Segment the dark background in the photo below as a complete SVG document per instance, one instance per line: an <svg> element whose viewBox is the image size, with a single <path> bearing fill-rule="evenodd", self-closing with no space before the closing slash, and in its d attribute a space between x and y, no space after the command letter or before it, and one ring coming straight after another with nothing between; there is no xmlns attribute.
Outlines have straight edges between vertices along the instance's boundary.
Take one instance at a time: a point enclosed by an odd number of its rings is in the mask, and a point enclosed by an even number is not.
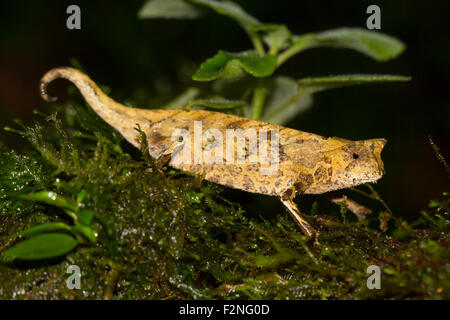
<svg viewBox="0 0 450 320"><path fill-rule="evenodd" d="M283 65L276 73L298 77L356 73L399 74L413 76L410 83L388 83L332 90L315 95L314 107L294 120L287 126L327 136L337 136L353 140L384 137L389 141L382 155L387 173L376 187L396 214L412 219L418 216L419 210L426 208L429 200L441 196L442 191L448 190L448 180L445 171L432 152L427 136L431 134L446 158L450 160L450 110L448 104L449 73L448 8L444 7L446 1L316 1L247 0L238 2L251 14L264 22L284 23L296 34L319 31L345 26L365 27L367 5L374 4L381 6L382 24L381 31L399 38L408 45L406 52L397 59L382 64L353 51L323 48L307 51L296 56ZM20 118L29 124L34 117L32 109L45 111L48 106L40 98L37 87L40 77L52 67L70 64L70 58L76 58L94 80L111 88L113 97L122 102L132 98L139 106L152 106L163 105L189 85L198 85L189 78L203 60L215 54L217 50L238 51L250 49L251 43L242 29L232 20L209 11L206 17L196 20L138 20L136 14L145 1L2 1L0 6L0 126L14 126L12 119ZM66 7L72 3L81 6L81 30L67 30L66 25ZM0 142L8 147L20 148L24 143L17 135L1 130ZM64 92L68 83L57 82L52 90ZM238 192L239 196L247 200L256 200Z"/></svg>

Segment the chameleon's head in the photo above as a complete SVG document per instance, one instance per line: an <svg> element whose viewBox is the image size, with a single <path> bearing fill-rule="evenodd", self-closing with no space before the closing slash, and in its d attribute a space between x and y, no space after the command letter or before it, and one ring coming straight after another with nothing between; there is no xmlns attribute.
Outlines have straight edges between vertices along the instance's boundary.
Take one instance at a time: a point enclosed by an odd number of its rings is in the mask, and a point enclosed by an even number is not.
<svg viewBox="0 0 450 320"><path fill-rule="evenodd" d="M383 176L384 172L384 166L381 157L381 152L387 141L386 139L372 139L370 140L355 141L345 145L337 151L333 159L333 167L336 171L332 178L332 182L346 185L343 187L350 187L369 182L375 182Z"/></svg>
<svg viewBox="0 0 450 320"><path fill-rule="evenodd" d="M372 140L352 141L342 141L337 143L342 145L336 148L329 149L323 153L324 161L324 165L317 168L314 173L314 182L310 189L310 193L319 193L356 186L362 184L376 181L382 177L384 173L384 166L381 157L381 152L387 141L386 139L370 139Z"/></svg>

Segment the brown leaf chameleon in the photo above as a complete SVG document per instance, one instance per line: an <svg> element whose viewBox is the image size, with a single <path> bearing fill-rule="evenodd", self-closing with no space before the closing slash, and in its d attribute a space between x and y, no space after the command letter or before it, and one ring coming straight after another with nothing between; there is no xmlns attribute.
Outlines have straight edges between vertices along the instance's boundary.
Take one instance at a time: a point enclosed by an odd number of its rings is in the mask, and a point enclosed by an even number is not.
<svg viewBox="0 0 450 320"><path fill-rule="evenodd" d="M147 135L150 155L156 159L162 159L172 167L202 175L206 180L229 187L246 191L278 197L304 233L309 237L316 233L300 212L293 200L296 194L318 194L376 181L385 173L380 153L386 143L386 139L376 139L353 141L333 137L327 138L318 135L224 113L202 110L139 109L127 107L112 100L86 75L80 71L69 67L59 67L51 70L44 75L40 83L40 91L43 98L48 101L55 100L47 95L47 85L56 78L65 78L75 84L88 103L101 118L118 131L135 147L139 147L136 128L137 124ZM262 170L267 166L267 161L250 161L255 148L248 148L246 139L244 145L237 143L231 153L242 160L234 163L221 162L195 162L195 148L214 156L223 155L224 146L212 138L219 136L225 137L230 129L260 132L278 132L278 154L277 170L272 174L262 174ZM195 144L196 126L200 123L205 130L213 128L216 134ZM273 136L264 140L257 134L258 145L270 148ZM194 161L179 161L186 155L189 146L194 152ZM184 136L174 139L174 129L179 129L193 137L188 139Z"/></svg>

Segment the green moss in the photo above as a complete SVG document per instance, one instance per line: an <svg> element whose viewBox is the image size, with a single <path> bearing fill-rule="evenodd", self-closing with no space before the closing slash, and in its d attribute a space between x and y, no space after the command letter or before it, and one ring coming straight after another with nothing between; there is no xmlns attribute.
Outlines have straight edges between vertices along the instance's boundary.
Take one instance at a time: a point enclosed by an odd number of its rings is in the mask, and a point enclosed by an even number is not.
<svg viewBox="0 0 450 320"><path fill-rule="evenodd" d="M142 152L134 150L92 113L81 107L76 111L76 118L64 123L54 115L42 123L23 128L22 135L31 142L30 152L20 155L13 151L2 151L0 170L0 251L17 242L18 233L31 226L45 222L69 222L61 209L20 199L18 194L47 190L74 199L83 189L86 193L83 204L93 210L103 219L110 233L97 224L93 227L99 232L98 243L79 247L65 257L32 263L23 261L0 265L0 298L71 299L96 298L139 299L318 299L409 298L450 298L448 219L449 198L432 203L431 211L424 214L421 220L409 224L391 216L392 232L384 233L368 227L374 223L359 223L347 218L344 224L338 206L334 212L311 216L310 220L322 232L317 245L303 237L288 215L275 215L269 220L248 218L240 206L221 197L222 188L186 173L157 166L147 154L145 143ZM66 287L67 266L77 264L82 271L81 290L71 290ZM380 266L382 271L381 290L368 290L366 268L372 264ZM383 230L387 230L387 213L382 213ZM316 203L314 211L321 212Z"/></svg>

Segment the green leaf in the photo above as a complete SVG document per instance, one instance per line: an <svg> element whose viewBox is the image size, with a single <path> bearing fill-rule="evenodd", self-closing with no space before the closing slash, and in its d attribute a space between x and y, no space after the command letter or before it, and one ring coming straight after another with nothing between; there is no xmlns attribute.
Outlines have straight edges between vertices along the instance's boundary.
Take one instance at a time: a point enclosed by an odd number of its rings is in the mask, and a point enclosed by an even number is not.
<svg viewBox="0 0 450 320"><path fill-rule="evenodd" d="M386 274L391 275L396 275L397 273L397 271L392 267L388 267L383 270Z"/></svg>
<svg viewBox="0 0 450 320"><path fill-rule="evenodd" d="M214 10L218 13L232 18L246 28L251 28L249 27L260 25L260 23L257 19L250 15L241 7L237 4L231 1L220 1L222 2L211 0L189 0L193 3L208 7Z"/></svg>
<svg viewBox="0 0 450 320"><path fill-rule="evenodd" d="M352 49L362 53L378 61L386 61L395 58L403 52L406 47L404 43L393 37L379 32L366 30L359 28L341 28L318 33L310 33L294 37L294 45L279 56L279 65L286 61L290 57L304 50L317 47L334 47L339 48Z"/></svg>
<svg viewBox="0 0 450 320"><path fill-rule="evenodd" d="M246 106L248 104L244 101L236 100L216 100L205 99L201 100L198 100L191 102L184 107L184 108L188 110L195 106L201 106L213 109L234 109L234 108Z"/></svg>
<svg viewBox="0 0 450 320"><path fill-rule="evenodd" d="M260 32L264 32L263 41L269 46L271 54L275 54L280 50L284 49L290 44L292 37L290 30L284 25L270 24L262 25L253 28L253 30Z"/></svg>
<svg viewBox="0 0 450 320"><path fill-rule="evenodd" d="M277 59L275 55L269 54L261 56L255 51L247 51L239 53L230 53L223 51L219 51L214 57L209 59L203 63L193 76L193 79L197 81L210 81L218 78L229 79L235 79L241 76L244 71L256 77L265 77L271 75L274 71L276 67L276 63Z"/></svg>
<svg viewBox="0 0 450 320"><path fill-rule="evenodd" d="M16 259L25 260L38 260L52 258L66 254L74 249L79 243L71 236L61 233L44 233L46 234L41 234L27 240L19 242L12 247L2 252L2 255L8 262Z"/></svg>
<svg viewBox="0 0 450 320"><path fill-rule="evenodd" d="M391 82L404 81L408 81L412 78L408 77L395 75L360 75L357 74L353 75L340 75L323 77L309 78L305 78L298 81L300 90L305 94L310 94L321 91L326 89L363 84L381 82Z"/></svg>
<svg viewBox="0 0 450 320"><path fill-rule="evenodd" d="M49 204L65 209L72 211L76 211L77 207L76 203L59 195L54 192L50 191L42 191L38 192L29 194L23 194L19 196L19 198L31 201L36 201L45 203Z"/></svg>
<svg viewBox="0 0 450 320"><path fill-rule="evenodd" d="M356 28L339 28L341 29L331 30L318 34L317 39L318 43L325 44L342 48L348 48L356 50L373 58L378 61L386 61L396 57L405 50L405 44L397 39L393 37L379 32Z"/></svg>
<svg viewBox="0 0 450 320"><path fill-rule="evenodd" d="M201 203L201 201L204 196L204 194L203 193L193 192L190 191L185 194L186 199L191 203Z"/></svg>
<svg viewBox="0 0 450 320"><path fill-rule="evenodd" d="M75 213L81 223L85 225L90 225L92 221L94 216L95 216L95 212L93 211L94 210L81 208L76 212Z"/></svg>
<svg viewBox="0 0 450 320"><path fill-rule="evenodd" d="M87 194L86 190L83 190L77 194L77 196L76 201L78 205L81 203L86 196Z"/></svg>
<svg viewBox="0 0 450 320"><path fill-rule="evenodd" d="M286 77L278 77L274 80L272 89L265 106L262 120L270 123L282 125L286 123L300 113L308 109L312 104L312 94L323 90L341 87L368 83L381 82L404 81L410 80L409 77L390 75L339 75L337 76L332 76L313 78L306 78L295 81L294 79Z"/></svg>
<svg viewBox="0 0 450 320"><path fill-rule="evenodd" d="M34 226L20 233L20 235L24 237L28 237L36 234L53 231L71 231L71 227L64 223L59 222L55 223L45 223Z"/></svg>
<svg viewBox="0 0 450 320"><path fill-rule="evenodd" d="M72 227L72 229L73 231L81 235L90 241L90 242L95 243L97 242L97 239L96 234L92 228L88 226L80 224L77 224Z"/></svg>
<svg viewBox="0 0 450 320"><path fill-rule="evenodd" d="M142 19L151 18L176 19L194 19L199 17L202 15L202 11L194 5L184 0L149 0L142 6L138 13L138 18Z"/></svg>
<svg viewBox="0 0 450 320"><path fill-rule="evenodd" d="M283 125L300 113L301 113L308 109L312 104L313 99L311 95L302 95L299 91L299 86L296 80L285 76L281 76L274 79L272 86L270 95L268 97L262 118L262 120L273 124Z"/></svg>

